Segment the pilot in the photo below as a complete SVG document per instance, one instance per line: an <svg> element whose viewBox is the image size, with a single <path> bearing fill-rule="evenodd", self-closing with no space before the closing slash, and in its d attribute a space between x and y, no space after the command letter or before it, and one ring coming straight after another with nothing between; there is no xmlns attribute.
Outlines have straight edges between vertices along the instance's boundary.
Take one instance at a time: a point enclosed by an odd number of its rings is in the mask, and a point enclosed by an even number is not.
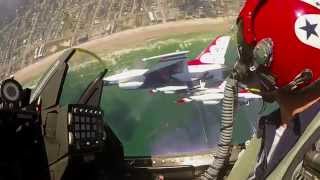
<svg viewBox="0 0 320 180"><path fill-rule="evenodd" d="M244 152L239 154L239 158L227 179L269 179L273 180L288 179L315 179L320 177L320 149L318 141L320 137L320 15L320 0L247 0L237 20L238 30L238 47L240 58L235 67L237 78L243 83L259 92L265 101L278 103L279 109L261 118L258 122L257 132L250 141Z"/></svg>

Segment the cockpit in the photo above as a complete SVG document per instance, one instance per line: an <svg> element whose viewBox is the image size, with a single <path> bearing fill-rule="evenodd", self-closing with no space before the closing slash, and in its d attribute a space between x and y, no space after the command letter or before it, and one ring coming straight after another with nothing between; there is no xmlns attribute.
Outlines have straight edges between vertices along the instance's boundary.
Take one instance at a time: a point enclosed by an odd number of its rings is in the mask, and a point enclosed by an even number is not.
<svg viewBox="0 0 320 180"><path fill-rule="evenodd" d="M50 176L76 178L71 172L78 171L89 172L92 168L102 164L102 169L113 173L124 171L128 179L146 179L164 176L169 178L192 179L201 173L213 160L219 137L219 121L221 109L221 105L211 106L197 102L181 106L176 104L174 100L179 99L178 95L166 95L162 94L150 95L147 90L126 91L114 86L106 86L102 80L107 72L105 63L96 55L83 49L72 49L64 52L57 61L53 63L39 81L33 90L30 99L30 104L41 106L41 122L45 152L47 156ZM241 146L255 130L255 117L251 114L257 114L260 109L259 102L253 102L257 105L239 107L237 117L242 120L237 122L233 142L240 145L238 151L242 150ZM95 164L87 166L83 170L82 164ZM236 155L230 158L236 159ZM112 172L112 168L118 169Z"/></svg>

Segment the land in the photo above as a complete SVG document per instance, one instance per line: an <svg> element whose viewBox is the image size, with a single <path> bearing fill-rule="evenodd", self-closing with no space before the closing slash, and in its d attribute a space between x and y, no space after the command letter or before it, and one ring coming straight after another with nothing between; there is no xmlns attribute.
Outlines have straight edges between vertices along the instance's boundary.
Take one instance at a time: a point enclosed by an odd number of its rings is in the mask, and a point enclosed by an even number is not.
<svg viewBox="0 0 320 180"><path fill-rule="evenodd" d="M50 55L67 48L73 47L92 40L97 39L130 29L158 24L165 24L169 22L176 22L194 19L225 17L233 17L237 15L244 0L199 0L195 1L185 0L25 0L15 6L11 6L10 16L6 17L0 5L0 10L3 14L0 18L0 80L31 64L39 62L42 58Z"/></svg>

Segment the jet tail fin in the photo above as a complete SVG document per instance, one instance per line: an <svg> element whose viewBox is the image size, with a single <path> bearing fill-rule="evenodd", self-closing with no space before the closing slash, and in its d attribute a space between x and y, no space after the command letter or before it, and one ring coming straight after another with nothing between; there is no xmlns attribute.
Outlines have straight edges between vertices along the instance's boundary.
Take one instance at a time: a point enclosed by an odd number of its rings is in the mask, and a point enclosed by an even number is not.
<svg viewBox="0 0 320 180"><path fill-rule="evenodd" d="M215 39L194 59L188 62L189 65L212 64L225 64L225 57L231 38L230 36L220 36Z"/></svg>

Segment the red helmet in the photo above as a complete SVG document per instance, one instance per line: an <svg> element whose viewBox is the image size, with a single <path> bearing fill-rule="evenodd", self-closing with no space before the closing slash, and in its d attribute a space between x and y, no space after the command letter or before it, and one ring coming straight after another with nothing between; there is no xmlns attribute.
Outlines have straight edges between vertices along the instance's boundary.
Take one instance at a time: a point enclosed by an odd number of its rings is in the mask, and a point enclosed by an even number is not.
<svg viewBox="0 0 320 180"><path fill-rule="evenodd" d="M248 0L245 4L238 18L239 36L239 42L240 62L246 64L247 70L253 72L260 68L260 74L266 84L270 85L276 88L290 87L290 89L302 89L299 87L304 87L319 79L320 75L320 0Z"/></svg>

